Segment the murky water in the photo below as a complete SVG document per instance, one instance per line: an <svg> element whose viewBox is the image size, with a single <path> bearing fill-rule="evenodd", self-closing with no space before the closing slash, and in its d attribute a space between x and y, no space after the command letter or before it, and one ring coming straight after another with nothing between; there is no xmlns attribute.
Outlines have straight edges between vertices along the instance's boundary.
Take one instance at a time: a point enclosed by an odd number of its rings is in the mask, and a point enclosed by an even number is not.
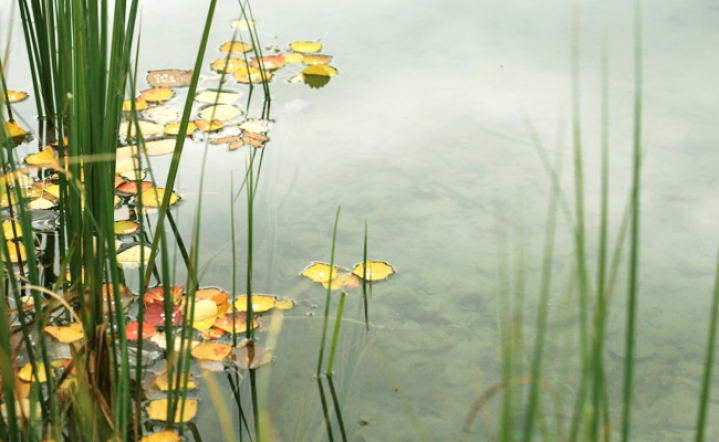
<svg viewBox="0 0 719 442"><path fill-rule="evenodd" d="M319 91L277 79L272 84L272 117L276 120L266 152L258 196L255 274L255 290L293 296L301 305L288 312L276 350L266 401L279 440L323 440L325 432L314 373L320 332L324 291L296 275L312 260L329 260L334 212L341 206L336 262L350 266L361 260L364 222L369 223L369 258L391 261L400 273L374 287L370 308L371 330L367 335L360 323L347 322L336 379L350 440L458 440L465 415L479 395L501 379L498 310L500 230L507 235L512 280L525 268L526 335L531 343L536 308L549 181L519 115L523 108L550 150L562 139L566 192L572 193L569 135L571 6L566 2L354 2L315 2L263 1L253 5L263 45L285 47L290 41L321 39L341 74ZM665 1L644 5L644 149L639 330L643 359L638 362L634 419L635 440L687 440L694 425L716 255L719 182L716 173L719 106L716 46L719 36L718 1ZM633 88L632 13L630 2L583 2L580 23L582 130L585 144L586 206L590 236L590 270L594 272L599 205L600 53L602 35L606 32L609 52L612 239L616 234L629 187ZM209 152L203 207L201 261L208 266L202 284L231 288L229 181L244 173L246 154L217 148ZM140 70L191 67L205 12L194 1L171 7L151 1L144 5ZM547 378L571 404L577 359L574 303L562 295L571 267L572 241L566 224L561 222L556 251L554 308L547 346ZM607 366L611 403L619 404L623 363L621 355L626 283L620 276L609 322ZM179 180L181 224L189 231L195 204L202 145L188 145ZM230 1L217 14L206 61L217 59L216 47L231 38L230 21L240 14ZM497 429L497 397L477 416L470 439L491 440ZM30 90L30 81L10 76L11 88ZM360 298L350 294L348 315L355 318ZM212 428L211 412L205 410L198 421L201 427ZM238 235L245 235L242 202L238 207ZM32 106L25 103L26 118L32 118ZM245 241L236 244L242 256ZM22 50L17 39L14 56Z"/></svg>

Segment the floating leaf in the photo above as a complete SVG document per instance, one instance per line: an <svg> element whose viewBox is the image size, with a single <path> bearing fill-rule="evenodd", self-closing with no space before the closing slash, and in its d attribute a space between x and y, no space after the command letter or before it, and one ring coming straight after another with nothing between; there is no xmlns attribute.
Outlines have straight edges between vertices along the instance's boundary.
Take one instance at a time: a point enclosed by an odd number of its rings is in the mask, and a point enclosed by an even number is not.
<svg viewBox="0 0 719 442"><path fill-rule="evenodd" d="M212 132L220 130L224 127L223 123L219 120L215 120L209 121L205 119L195 119L194 122L198 130L205 132Z"/></svg>
<svg viewBox="0 0 719 442"><path fill-rule="evenodd" d="M14 220L9 221L2 222L2 228L4 237L6 240L10 240L22 237L22 228L19 222Z"/></svg>
<svg viewBox="0 0 719 442"><path fill-rule="evenodd" d="M201 288L196 291L195 296L196 301L203 300L210 300L218 306L224 304L228 301L229 297L229 293L225 291L218 288L214 288Z"/></svg>
<svg viewBox="0 0 719 442"><path fill-rule="evenodd" d="M168 87L154 87L154 88L142 91L138 97L138 99L142 99L148 102L163 102L168 100L172 98L175 94L174 90Z"/></svg>
<svg viewBox="0 0 719 442"><path fill-rule="evenodd" d="M146 305L156 303L162 303L164 300L164 295L165 291L163 286L158 286L148 290L144 295L143 300ZM180 300L184 292L184 286L171 286L169 289L170 296L175 304L179 303Z"/></svg>
<svg viewBox="0 0 719 442"><path fill-rule="evenodd" d="M139 336L139 328L140 324L138 321L134 321L126 325L126 339L133 341L138 340ZM154 336L157 332L155 326L150 323L143 321L142 328L142 339L146 339Z"/></svg>
<svg viewBox="0 0 719 442"><path fill-rule="evenodd" d="M322 64L317 64L315 65L309 66L302 71L303 76L318 76L333 77L337 75L338 71L334 68L328 65Z"/></svg>
<svg viewBox="0 0 719 442"><path fill-rule="evenodd" d="M195 96L195 100L203 103L212 104L232 104L240 98L240 94L236 92L231 92L212 90L205 90L200 92Z"/></svg>
<svg viewBox="0 0 719 442"><path fill-rule="evenodd" d="M174 123L166 126L165 125L164 132L167 135L178 135L180 130L181 123ZM191 135L197 128L194 122L188 122L186 133L187 135Z"/></svg>
<svg viewBox="0 0 719 442"><path fill-rule="evenodd" d="M236 20L231 22L231 28L237 30L245 30L254 29L255 27L255 21L250 20L250 21L243 19L239 20Z"/></svg>
<svg viewBox="0 0 719 442"><path fill-rule="evenodd" d="M124 195L136 195L138 192L138 181L128 181L116 187L116 191ZM144 191L152 188L153 183L149 181L140 181L140 190Z"/></svg>
<svg viewBox="0 0 719 442"><path fill-rule="evenodd" d="M190 84L192 77L193 70L174 70L171 69L167 70L163 70L149 71L147 75L147 81L151 86L160 87L158 86L177 87L186 86Z"/></svg>
<svg viewBox="0 0 719 442"><path fill-rule="evenodd" d="M264 77L268 82L272 76L272 72L267 71L260 71L259 69L250 67L251 68L241 68L235 71L233 75L236 80L241 83L262 83L263 73L264 72Z"/></svg>
<svg viewBox="0 0 719 442"><path fill-rule="evenodd" d="M232 57L228 58L224 58L218 59L213 62L210 67L215 71L220 73L224 73L231 74L237 71L238 69L247 67L246 61L241 58Z"/></svg>
<svg viewBox="0 0 719 442"><path fill-rule="evenodd" d="M333 269L330 276L330 265L326 263L318 262L312 262L309 266L304 269L299 275L304 276L310 279L314 282L327 282L336 277L338 269L336 265Z"/></svg>
<svg viewBox="0 0 719 442"><path fill-rule="evenodd" d="M149 188L151 189L144 190L141 194L142 201L144 206L147 207L155 208L159 207L164 197L165 192L165 188ZM180 198L180 197L172 191L169 203L170 206L176 203Z"/></svg>
<svg viewBox="0 0 719 442"><path fill-rule="evenodd" d="M193 318L195 322L205 320L203 319L213 318L211 325L214 323L214 318L218 317L217 316L218 312L217 304L213 301L209 299L201 299L196 301L194 307L194 316Z"/></svg>
<svg viewBox="0 0 719 442"><path fill-rule="evenodd" d="M145 153L149 156L158 156L163 155L174 152L176 144L176 140L169 138L165 138L163 139L156 140L145 143ZM189 126L188 131L189 133Z"/></svg>
<svg viewBox="0 0 719 442"><path fill-rule="evenodd" d="M117 254L117 261L120 266L126 269L133 269L139 267L144 249L144 259L146 264L149 259L151 250L150 247L144 246L138 244L132 246L124 251Z"/></svg>
<svg viewBox="0 0 719 442"><path fill-rule="evenodd" d="M44 198L38 198L28 203L28 209L33 210L45 210L50 209L56 207L54 202Z"/></svg>
<svg viewBox="0 0 719 442"><path fill-rule="evenodd" d="M167 124L172 123L178 120L179 116L179 112L173 109L163 106L154 106L144 110L143 113L144 116L160 124Z"/></svg>
<svg viewBox="0 0 719 442"><path fill-rule="evenodd" d="M253 313L260 313L268 311L273 308L276 302L276 296L272 295L254 294L252 296L252 303ZM239 312L247 311L247 295L238 295L234 302L235 307Z"/></svg>
<svg viewBox="0 0 719 442"><path fill-rule="evenodd" d="M135 111L141 111L147 108L148 104L146 100L142 98L138 98L134 100L135 104ZM124 112L128 112L132 111L132 105L133 99L127 99L123 101L122 109Z"/></svg>
<svg viewBox="0 0 719 442"><path fill-rule="evenodd" d="M328 65L332 61L332 57L327 55L317 54L313 54L311 55L305 55L301 61L306 65Z"/></svg>
<svg viewBox="0 0 719 442"><path fill-rule="evenodd" d="M260 119L249 119L239 125L240 128L246 131L254 133L267 133L270 129L273 122L272 120Z"/></svg>
<svg viewBox="0 0 719 442"><path fill-rule="evenodd" d="M307 53L314 53L318 52L322 49L322 45L320 42L302 41L298 41L290 44L290 48L295 52L306 54Z"/></svg>
<svg viewBox="0 0 719 442"><path fill-rule="evenodd" d="M7 101L10 103L14 103L19 102L24 100L29 96L26 92L10 90L8 88L7 93L8 93L7 97L8 97ZM0 94L0 99L4 100L5 98L4 93L3 95L1 91Z"/></svg>
<svg viewBox="0 0 719 442"><path fill-rule="evenodd" d="M146 121L138 121L137 124L143 137L146 138L156 136L162 134L164 131L164 126L159 124ZM121 122L119 129L119 136L133 138L136 136L136 126L134 122L131 123L127 122Z"/></svg>
<svg viewBox="0 0 719 442"><path fill-rule="evenodd" d="M246 368L255 369L272 361L272 351L263 347L258 344L245 344L233 349L228 359L240 368L248 369Z"/></svg>
<svg viewBox="0 0 719 442"><path fill-rule="evenodd" d="M74 342L84 338L84 331L81 323L74 322L66 326L45 326L44 331L62 343L66 344Z"/></svg>
<svg viewBox="0 0 719 442"><path fill-rule="evenodd" d="M200 117L206 120L211 120L213 119L221 121L227 121L237 117L244 113L234 105L220 104L218 105L210 105L202 108L199 113Z"/></svg>
<svg viewBox="0 0 719 442"><path fill-rule="evenodd" d="M225 331L219 328L216 327L212 327L202 333L201 334L202 338L208 340L213 340L217 339L221 337L225 334Z"/></svg>
<svg viewBox="0 0 719 442"><path fill-rule="evenodd" d="M291 299L282 298L277 300L274 308L280 310L288 310L294 307L295 303L292 299Z"/></svg>
<svg viewBox="0 0 719 442"><path fill-rule="evenodd" d="M124 235L136 233L140 227L138 223L134 221L128 220L123 220L119 221L114 221L114 233L117 235Z"/></svg>
<svg viewBox="0 0 719 442"><path fill-rule="evenodd" d="M345 290L352 290L358 287L361 281L359 277L352 273L346 274L339 274L332 280L331 285L331 289L334 290L344 289ZM326 281L322 282L323 287L328 288L330 283Z"/></svg>
<svg viewBox="0 0 719 442"><path fill-rule="evenodd" d="M191 350L191 354L195 359L206 360L221 361L227 358L233 348L227 344L208 342L203 342L196 346Z"/></svg>
<svg viewBox="0 0 719 442"><path fill-rule="evenodd" d="M261 62L256 58L252 58L250 66L256 68L260 68L271 71L276 70L284 66L286 63L285 57L282 55L271 55L269 56L265 56L261 58Z"/></svg>
<svg viewBox="0 0 719 442"><path fill-rule="evenodd" d="M153 381L155 385L158 389L162 391L166 391L169 389L168 374L167 372L163 372L155 377ZM194 378L190 373L188 376L186 388L189 390L197 388L197 384L194 382ZM180 381L184 380L184 375L180 373L175 372L173 375L173 385L177 385L178 376L180 376Z"/></svg>
<svg viewBox="0 0 719 442"><path fill-rule="evenodd" d="M25 161L28 165L41 166L49 166L55 164L57 160L57 157L53 148L51 147L47 147L39 152L25 157Z"/></svg>
<svg viewBox="0 0 719 442"><path fill-rule="evenodd" d="M179 402L177 405L174 417L174 422L176 423L189 421L196 415L198 403L198 399L186 399L184 402L184 407ZM150 402L147 408L147 412L150 419L161 421L166 421L168 414L168 399L157 399Z"/></svg>
<svg viewBox="0 0 719 442"><path fill-rule="evenodd" d="M21 261L24 262L27 260L27 253L24 244L14 242L10 240L5 242L8 250L9 260L12 264L16 264ZM3 253L1 254L2 261L6 260L5 254Z"/></svg>
<svg viewBox="0 0 719 442"><path fill-rule="evenodd" d="M380 281L386 279L391 275L395 273L395 269L391 264L381 261L373 261L367 261L366 280L369 281ZM359 263L354 268L353 273L361 278L363 277L364 265L363 263Z"/></svg>
<svg viewBox="0 0 719 442"><path fill-rule="evenodd" d="M241 136L232 136L228 137L225 137L214 139L209 143L215 145L230 143L229 144L229 149L234 150L241 147L245 144Z"/></svg>
<svg viewBox="0 0 719 442"><path fill-rule="evenodd" d="M22 380L26 382L32 382L36 380L41 383L43 383L47 381L45 366L43 362L37 362L37 380L35 377L33 371L33 367L30 362L23 366L18 372L18 377ZM50 372L51 376L55 376L51 367Z"/></svg>
<svg viewBox="0 0 719 442"><path fill-rule="evenodd" d="M233 328L233 324L237 333L243 333L246 331L247 319L246 312L242 311L243 312L237 312L233 315L231 313L218 318L213 326L232 334ZM259 327L257 319L253 317L253 328L255 329Z"/></svg>
<svg viewBox="0 0 719 442"><path fill-rule="evenodd" d="M21 126L14 122L6 121L4 124L5 134L10 138L15 138L24 137L27 133Z"/></svg>
<svg viewBox="0 0 719 442"><path fill-rule="evenodd" d="M140 442L177 442L181 441L181 437L173 430L163 430L148 435L140 439Z"/></svg>
<svg viewBox="0 0 719 442"><path fill-rule="evenodd" d="M300 53L292 52L294 53L288 53L282 54L287 64L295 64L300 63L302 62L304 58L304 54Z"/></svg>
<svg viewBox="0 0 719 442"><path fill-rule="evenodd" d="M248 51L252 50L252 45L241 42L234 41L228 41L221 46L220 49L221 52L235 54L248 52Z"/></svg>
<svg viewBox="0 0 719 442"><path fill-rule="evenodd" d="M158 327L165 327L165 312L163 303L159 302L148 305L147 310L146 308L144 319L151 324ZM184 319L181 311L177 305L173 305L172 311L171 322L174 327L182 324Z"/></svg>

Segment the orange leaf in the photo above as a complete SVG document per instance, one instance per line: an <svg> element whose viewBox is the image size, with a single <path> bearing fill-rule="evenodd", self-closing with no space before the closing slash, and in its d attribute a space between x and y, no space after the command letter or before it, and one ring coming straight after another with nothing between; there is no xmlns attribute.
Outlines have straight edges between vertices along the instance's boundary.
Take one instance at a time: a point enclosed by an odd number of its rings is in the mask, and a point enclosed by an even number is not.
<svg viewBox="0 0 719 442"><path fill-rule="evenodd" d="M232 347L226 344L209 342L203 342L194 347L191 351L191 355L197 359L203 360L222 361L230 354Z"/></svg>
<svg viewBox="0 0 719 442"><path fill-rule="evenodd" d="M246 330L246 312L236 312L233 317L231 313L218 318L213 326L229 333L233 333L233 323L235 328L235 333L244 333ZM258 328L259 324L256 318L253 318L253 328Z"/></svg>
<svg viewBox="0 0 719 442"><path fill-rule="evenodd" d="M139 321L134 321L126 325L126 339L133 341L138 340L139 336ZM151 337L156 334L156 330L155 326L147 322L143 321L142 328L142 339L146 339Z"/></svg>

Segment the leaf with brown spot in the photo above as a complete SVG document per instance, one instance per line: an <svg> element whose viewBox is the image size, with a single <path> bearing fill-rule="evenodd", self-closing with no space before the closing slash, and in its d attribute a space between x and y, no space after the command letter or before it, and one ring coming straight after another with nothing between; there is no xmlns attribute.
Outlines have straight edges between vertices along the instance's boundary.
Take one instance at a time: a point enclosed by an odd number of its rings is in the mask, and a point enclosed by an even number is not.
<svg viewBox="0 0 719 442"><path fill-rule="evenodd" d="M249 345L245 343L245 344L233 349L232 350L228 358L231 361L240 368L248 369L246 368L255 369L271 362L273 358L271 349L267 349L258 344Z"/></svg>
<svg viewBox="0 0 719 442"><path fill-rule="evenodd" d="M221 361L227 358L233 348L230 345L221 343L207 342L203 342L194 347L191 351L191 355L196 359L205 360Z"/></svg>
<svg viewBox="0 0 719 442"><path fill-rule="evenodd" d="M161 70L149 71L147 75L147 82L152 86L157 87L161 86L172 87L177 87L186 86L190 84L192 77L193 69L185 70L177 70L169 69L167 70Z"/></svg>

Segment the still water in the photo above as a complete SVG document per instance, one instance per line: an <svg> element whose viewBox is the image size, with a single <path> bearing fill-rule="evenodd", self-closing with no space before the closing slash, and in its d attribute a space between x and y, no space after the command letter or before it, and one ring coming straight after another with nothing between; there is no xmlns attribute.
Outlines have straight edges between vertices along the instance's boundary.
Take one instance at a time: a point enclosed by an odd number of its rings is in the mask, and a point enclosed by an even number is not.
<svg viewBox="0 0 719 442"><path fill-rule="evenodd" d="M323 440L326 436L314 373L320 333L324 290L297 275L310 261L329 261L334 213L341 206L335 262L349 267L362 260L364 223L369 225L369 258L394 263L399 273L374 287L370 307L371 332L365 333L361 322L345 322L336 378L349 440L460 440L464 417L480 394L502 379L498 293L504 293L500 257L506 253L511 283L524 295L527 357L531 355L550 182L520 116L524 110L548 149L562 148L564 192L572 200L570 114L571 93L570 62L571 4L565 1L450 2L336 2L325 0L298 2L270 0L252 4L262 44L285 49L291 41L320 39L341 74L320 90L288 83L282 74L271 83L273 126L264 159L257 198L254 291L292 296L299 304L287 313L276 347L265 398L277 440ZM718 73L719 1L658 0L644 6L644 147L639 315L639 358L637 365L633 440L687 440L693 435L718 237L715 220L719 216ZM598 229L600 153L600 59L602 36L606 35L609 58L610 230L614 242L629 191L633 92L632 7L629 1L580 1L580 51L582 134L585 147L586 204L590 272L594 275ZM201 261L206 268L201 284L231 289L230 182L244 174L247 152L210 148L202 202ZM140 69L191 68L206 12L198 2L143 2ZM572 239L566 222L560 220L554 266L554 284L548 341L546 379L572 404L578 359L575 305L565 294L572 265ZM626 282L621 272L609 320L607 366L615 427L619 422ZM176 190L185 198L176 211L182 227L189 234L198 197L199 166L205 145L188 144ZM233 36L228 23L240 15L235 2L222 2L215 18L205 65L220 56L216 48ZM492 440L497 434L500 398L494 398L479 414L469 435L470 440ZM238 254L245 256L244 194L237 205ZM216 432L212 409L206 405L197 420L209 441ZM359 293L348 298L348 318L358 318ZM30 90L30 81L10 76L10 88ZM716 407L710 409L710 435L718 436ZM239 264L240 288L244 282L244 260ZM15 40L15 57L21 53L20 39ZM205 67L207 85L215 73ZM229 85L246 94L245 86Z"/></svg>

